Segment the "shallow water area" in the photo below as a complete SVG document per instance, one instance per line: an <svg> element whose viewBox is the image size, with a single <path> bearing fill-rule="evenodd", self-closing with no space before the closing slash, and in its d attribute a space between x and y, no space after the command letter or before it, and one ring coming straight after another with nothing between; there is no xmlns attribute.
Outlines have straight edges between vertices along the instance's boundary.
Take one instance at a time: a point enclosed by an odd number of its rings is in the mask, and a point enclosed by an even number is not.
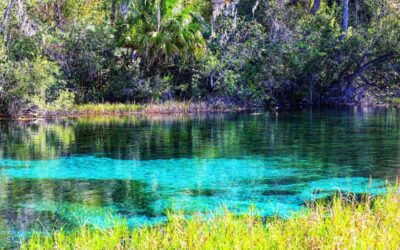
<svg viewBox="0 0 400 250"><path fill-rule="evenodd" d="M164 221L166 209L183 210L187 212L215 210L225 206L240 213L246 211L252 204L265 216L276 215L286 217L304 208L307 201L331 196L335 191L378 194L386 191L386 180L395 180L399 173L400 153L400 113L395 109L371 109L351 108L343 110L318 110L289 113L235 114L214 114L193 116L129 117L97 117L28 122L0 121L0 247L16 243L21 235L28 235L33 230L46 230L61 228L73 228L84 223L99 226L106 226L109 218L126 219L132 227Z"/></svg>

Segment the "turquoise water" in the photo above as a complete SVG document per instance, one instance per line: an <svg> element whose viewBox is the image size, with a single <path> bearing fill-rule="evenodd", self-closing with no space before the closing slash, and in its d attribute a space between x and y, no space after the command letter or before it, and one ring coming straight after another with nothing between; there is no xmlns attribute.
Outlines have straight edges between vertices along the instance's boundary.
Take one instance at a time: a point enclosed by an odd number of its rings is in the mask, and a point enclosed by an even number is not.
<svg viewBox="0 0 400 250"><path fill-rule="evenodd" d="M394 180L400 172L400 118L398 110L347 109L341 110L308 111L289 113L236 114L188 116L85 118L27 122L0 121L0 243L0 247L17 242L19 238L34 230L44 231L63 227L69 229L85 223L100 226L106 226L108 217L126 219L132 227L164 221L166 209L177 209L189 212L215 210L225 206L238 212L245 212L252 204L265 216L278 215L284 218L304 208L307 202L314 199L329 197L337 191L346 192L379 194L385 192L386 180Z"/></svg>

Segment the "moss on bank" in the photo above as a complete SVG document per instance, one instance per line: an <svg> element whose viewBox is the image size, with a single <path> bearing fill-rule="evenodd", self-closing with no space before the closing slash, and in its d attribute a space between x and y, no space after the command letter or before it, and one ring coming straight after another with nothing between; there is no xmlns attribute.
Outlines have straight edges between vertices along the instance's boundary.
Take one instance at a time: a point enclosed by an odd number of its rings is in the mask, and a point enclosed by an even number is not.
<svg viewBox="0 0 400 250"><path fill-rule="evenodd" d="M278 218L264 219L253 211L246 215L238 216L228 211L212 215L211 219L205 220L204 216L196 215L189 218L185 217L181 214L171 214L167 223L163 225L129 229L125 223L117 223L110 229L98 229L85 226L69 234L61 231L55 232L49 236L35 234L30 240L23 242L22 249L400 249L400 235L398 231L400 227L400 196L397 192L391 191L386 195L375 198L366 197L361 201L353 197L337 197L327 204L314 204L309 210L285 220Z"/></svg>

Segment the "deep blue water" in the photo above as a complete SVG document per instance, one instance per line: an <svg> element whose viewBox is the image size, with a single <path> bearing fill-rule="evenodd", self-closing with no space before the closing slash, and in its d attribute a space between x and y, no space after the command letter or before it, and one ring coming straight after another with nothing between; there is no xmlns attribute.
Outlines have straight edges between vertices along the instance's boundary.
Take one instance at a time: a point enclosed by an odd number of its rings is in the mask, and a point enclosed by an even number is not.
<svg viewBox="0 0 400 250"><path fill-rule="evenodd" d="M0 243L0 247L18 241L18 237L29 234L31 230L48 230L61 227L70 228L86 223L105 227L108 217L125 218L133 226L164 221L167 208L188 211L213 211L225 206L238 212L244 212L253 204L264 216L277 215L287 217L305 207L306 203L314 199L328 197L337 191L346 192L379 194L385 191L387 180L394 180L400 172L400 113L394 109L384 109L378 110L354 108L342 110L307 111L288 113L237 114L141 118L135 117L86 118L28 122L0 121Z"/></svg>

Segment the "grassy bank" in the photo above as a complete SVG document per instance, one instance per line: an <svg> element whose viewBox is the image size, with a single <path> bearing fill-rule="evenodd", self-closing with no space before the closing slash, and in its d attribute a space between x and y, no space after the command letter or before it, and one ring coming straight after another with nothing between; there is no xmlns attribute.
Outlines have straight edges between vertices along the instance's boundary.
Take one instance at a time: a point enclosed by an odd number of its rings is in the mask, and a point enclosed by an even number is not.
<svg viewBox="0 0 400 250"><path fill-rule="evenodd" d="M400 194L391 191L389 194L375 198L365 197L361 202L352 197L336 197L332 202L321 204L314 204L310 209L287 220L276 218L264 219L252 212L244 216L236 216L232 213L227 211L208 220L204 220L202 216L196 215L189 219L179 214L170 215L168 222L163 225L136 229L130 229L124 224L117 224L111 229L106 230L84 227L70 234L62 232L56 232L47 237L37 234L22 244L22 249L399 249L400 245Z"/></svg>
<svg viewBox="0 0 400 250"><path fill-rule="evenodd" d="M211 111L216 110L212 107L204 103L178 102L165 102L163 103L135 104L114 104L110 103L96 104L84 104L75 106L71 111L72 114L85 115L112 114L121 114L144 113L164 114L183 113L194 113Z"/></svg>
<svg viewBox="0 0 400 250"><path fill-rule="evenodd" d="M37 106L33 107L28 107L15 113L10 114L0 113L0 118L6 118L23 119L61 117L104 115L120 115L143 114L195 114L211 112L233 112L249 110L253 110L260 107L243 104L238 104L226 101L216 100L217 101L205 102L175 101L170 101L158 103L148 103L144 104L128 103L93 103L73 105L74 104L66 105L49 106L41 107Z"/></svg>
<svg viewBox="0 0 400 250"><path fill-rule="evenodd" d="M71 112L73 114L83 115L102 114L124 114L139 113L162 114L172 114L179 113L183 114L194 113L217 112L221 112L238 111L250 109L255 107L241 106L230 103L220 102L214 102L210 103L204 102L189 102L169 101L167 102L159 103L137 104L114 104L110 103L96 104L86 104L78 105L73 108Z"/></svg>

